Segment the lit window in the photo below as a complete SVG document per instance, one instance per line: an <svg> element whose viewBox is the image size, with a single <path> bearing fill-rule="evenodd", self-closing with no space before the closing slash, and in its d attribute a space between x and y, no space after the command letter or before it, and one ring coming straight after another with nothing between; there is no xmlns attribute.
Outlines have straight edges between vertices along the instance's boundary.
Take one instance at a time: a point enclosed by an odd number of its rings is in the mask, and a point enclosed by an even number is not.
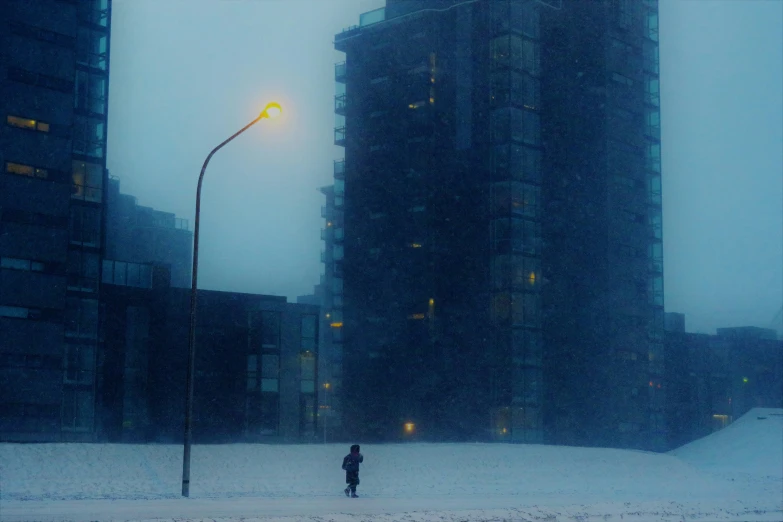
<svg viewBox="0 0 783 522"><path fill-rule="evenodd" d="M12 126L25 129L33 130L37 130L43 132L49 132L50 126L48 123L37 121L33 119L23 118L9 115L7 118L7 123Z"/></svg>
<svg viewBox="0 0 783 522"><path fill-rule="evenodd" d="M423 313L415 313L417 314L412 314L408 315L408 319L419 320L421 320L425 318L425 314Z"/></svg>
<svg viewBox="0 0 783 522"><path fill-rule="evenodd" d="M417 109L425 106L427 102L423 101L418 101L413 103L412 103L407 106L411 109Z"/></svg>
<svg viewBox="0 0 783 522"><path fill-rule="evenodd" d="M15 163L7 162L6 165L6 172L15 174L31 176L35 175L33 167L26 165L19 164Z"/></svg>
<svg viewBox="0 0 783 522"><path fill-rule="evenodd" d="M48 178L48 171L45 169L37 168L27 165L20 164L11 162L6 162L6 172L14 174L22 175L44 179Z"/></svg>
<svg viewBox="0 0 783 522"><path fill-rule="evenodd" d="M7 118L7 122L9 125L21 128L35 130L36 126L36 121L31 119L22 118L14 116L9 115Z"/></svg>

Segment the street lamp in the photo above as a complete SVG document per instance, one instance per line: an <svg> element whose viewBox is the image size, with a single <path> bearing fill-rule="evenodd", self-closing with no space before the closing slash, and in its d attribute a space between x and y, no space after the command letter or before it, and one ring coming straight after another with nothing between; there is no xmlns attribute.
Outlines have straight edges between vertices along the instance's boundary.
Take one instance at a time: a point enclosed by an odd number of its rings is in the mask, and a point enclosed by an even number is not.
<svg viewBox="0 0 783 522"><path fill-rule="evenodd" d="M240 130L214 148L209 154L203 164L198 181L196 200L194 238L192 265L192 283L190 299L189 334L189 357L186 382L186 394L185 419L183 469L182 484L182 496L189 497L192 429L193 386L194 376L195 354L195 325L197 294L197 289L200 203L202 183L206 168L213 155L225 145L259 121L265 118L271 119L280 116L282 109L278 103L273 102L268 104L262 112L252 121Z"/></svg>

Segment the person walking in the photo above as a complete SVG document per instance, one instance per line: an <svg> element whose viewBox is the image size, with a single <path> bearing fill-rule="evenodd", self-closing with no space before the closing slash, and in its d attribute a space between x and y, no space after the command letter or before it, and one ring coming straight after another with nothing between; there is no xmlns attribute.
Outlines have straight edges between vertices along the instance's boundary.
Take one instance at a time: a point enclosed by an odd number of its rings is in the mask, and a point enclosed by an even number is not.
<svg viewBox="0 0 783 522"><path fill-rule="evenodd" d="M344 457L342 467L342 469L346 471L346 482L348 485L344 490L345 495L354 498L358 498L356 492L356 488L360 482L359 477L359 469L360 465L363 461L363 456L360 452L360 447L357 443L350 447L350 453Z"/></svg>

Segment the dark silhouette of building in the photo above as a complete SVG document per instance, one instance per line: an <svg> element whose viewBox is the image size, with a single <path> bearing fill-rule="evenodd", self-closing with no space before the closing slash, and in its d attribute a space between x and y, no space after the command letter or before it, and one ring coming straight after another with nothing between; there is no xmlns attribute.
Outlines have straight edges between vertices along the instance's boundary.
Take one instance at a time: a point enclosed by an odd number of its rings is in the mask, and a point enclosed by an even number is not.
<svg viewBox="0 0 783 522"><path fill-rule="evenodd" d="M379 439L416 436L431 440L496 440L659 449L666 445L663 405L663 309L657 4L656 0L603 2L568 0L388 1L387 7L361 15L360 24L335 35L335 47L347 56L335 69L335 144L346 147L340 182L344 182L344 241L339 246L341 260L344 422L349 433Z"/></svg>
<svg viewBox="0 0 783 522"><path fill-rule="evenodd" d="M196 368L194 386L194 441L199 442L275 442L312 441L316 439L317 407L318 306L287 303L283 297L200 290L197 311ZM136 265L133 271L145 274L135 281L123 275L122 282L112 278L118 268L129 272L134 264L107 261L104 265L105 351L99 379L100 396L99 439L112 442L129 441L181 442L184 426L185 383L187 366L190 290L168 287L168 266Z"/></svg>
<svg viewBox="0 0 783 522"><path fill-rule="evenodd" d="M99 268L104 246L105 190L107 179L105 167L111 0L88 0L76 2L11 0L0 2L0 110L4 122L0 129L0 440L93 440L96 359L99 349Z"/></svg>
<svg viewBox="0 0 783 522"><path fill-rule="evenodd" d="M135 196L120 193L120 178L110 177L108 181L106 219L106 244L105 255L107 259L137 263L168 264L171 270L171 286L181 288L191 288L191 274L193 234L188 228L187 220L177 217L173 214L138 205Z"/></svg>
<svg viewBox="0 0 783 522"><path fill-rule="evenodd" d="M783 341L777 340L774 330L751 327L719 328L717 335L686 333L684 329L667 329L665 347L666 369L665 377L667 422L669 426L668 447L678 447L726 426L755 407L783 408Z"/></svg>

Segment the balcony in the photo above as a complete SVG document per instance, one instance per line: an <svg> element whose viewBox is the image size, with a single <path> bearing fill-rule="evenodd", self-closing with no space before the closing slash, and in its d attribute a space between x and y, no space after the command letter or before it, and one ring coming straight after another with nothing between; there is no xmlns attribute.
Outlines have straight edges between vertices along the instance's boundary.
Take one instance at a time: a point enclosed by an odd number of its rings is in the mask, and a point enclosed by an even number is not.
<svg viewBox="0 0 783 522"><path fill-rule="evenodd" d="M346 130L345 126L341 126L343 127L338 127L334 129L334 143L335 145L344 147L346 143Z"/></svg>
<svg viewBox="0 0 783 522"><path fill-rule="evenodd" d="M346 112L346 107L347 103L345 94L343 94L334 96L334 113L345 116Z"/></svg>
<svg viewBox="0 0 783 522"><path fill-rule="evenodd" d="M341 83L346 83L347 66L345 61L335 64L335 81Z"/></svg>
<svg viewBox="0 0 783 522"><path fill-rule="evenodd" d="M334 160L334 179L345 180L345 160Z"/></svg>

